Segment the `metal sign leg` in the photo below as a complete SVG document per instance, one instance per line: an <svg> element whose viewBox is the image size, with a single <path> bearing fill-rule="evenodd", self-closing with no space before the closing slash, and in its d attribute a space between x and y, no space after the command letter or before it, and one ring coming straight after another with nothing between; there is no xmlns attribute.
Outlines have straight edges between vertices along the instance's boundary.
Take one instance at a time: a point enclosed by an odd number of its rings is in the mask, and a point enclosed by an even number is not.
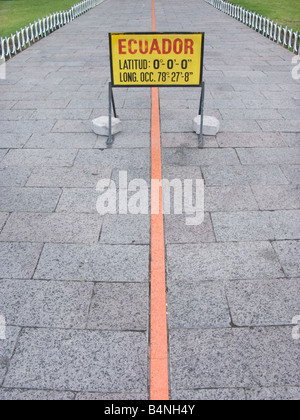
<svg viewBox="0 0 300 420"><path fill-rule="evenodd" d="M205 89L205 82L203 82L202 85L201 97L200 101L199 114L201 117L201 121L199 139L199 148L203 148L204 144L203 139L203 133L204 115L204 107Z"/></svg>
<svg viewBox="0 0 300 420"><path fill-rule="evenodd" d="M108 97L109 103L109 134L107 142L107 146L111 146L114 142L114 135L112 135L112 112L113 110L114 117L117 118L115 104L112 87L112 83L110 81L109 84L109 93Z"/></svg>

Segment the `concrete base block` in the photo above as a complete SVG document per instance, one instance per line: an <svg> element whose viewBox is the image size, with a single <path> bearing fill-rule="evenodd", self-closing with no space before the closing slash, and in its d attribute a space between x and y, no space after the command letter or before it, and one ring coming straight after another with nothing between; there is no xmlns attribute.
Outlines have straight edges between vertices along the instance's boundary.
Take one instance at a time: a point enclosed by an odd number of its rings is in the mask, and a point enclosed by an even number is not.
<svg viewBox="0 0 300 420"><path fill-rule="evenodd" d="M109 134L109 117L107 116L102 116L92 121L92 128L94 132L98 135L103 136L108 136ZM122 124L120 119L118 118L112 118L112 135L114 135L122 131Z"/></svg>
<svg viewBox="0 0 300 420"><path fill-rule="evenodd" d="M206 116L204 116L203 127L203 134L209 136L215 136L219 131L220 127L220 123L218 119L214 117ZM201 121L201 117L199 114L198 116L194 118L194 131L198 134L200 134Z"/></svg>

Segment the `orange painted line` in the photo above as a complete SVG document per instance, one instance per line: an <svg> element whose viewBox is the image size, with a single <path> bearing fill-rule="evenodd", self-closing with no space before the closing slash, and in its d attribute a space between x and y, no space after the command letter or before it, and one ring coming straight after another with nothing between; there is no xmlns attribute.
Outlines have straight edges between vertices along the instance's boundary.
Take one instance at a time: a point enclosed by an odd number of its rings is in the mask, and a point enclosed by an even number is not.
<svg viewBox="0 0 300 420"><path fill-rule="evenodd" d="M155 7L155 0L152 0L152 31L156 31L156 22Z"/></svg>
<svg viewBox="0 0 300 420"><path fill-rule="evenodd" d="M150 320L150 400L169 400L168 347L167 319L166 306L166 286L165 263L165 250L164 227L162 196L162 187L159 188L159 194L154 194L153 184L152 187L152 209L159 209L158 214L151 214L151 291L150 295L151 301L150 309L151 313ZM161 148L160 125L159 98L158 88L152 88L151 133L151 176L152 180L162 181L162 169ZM152 29L154 32L156 27L155 20L155 0L152 0Z"/></svg>

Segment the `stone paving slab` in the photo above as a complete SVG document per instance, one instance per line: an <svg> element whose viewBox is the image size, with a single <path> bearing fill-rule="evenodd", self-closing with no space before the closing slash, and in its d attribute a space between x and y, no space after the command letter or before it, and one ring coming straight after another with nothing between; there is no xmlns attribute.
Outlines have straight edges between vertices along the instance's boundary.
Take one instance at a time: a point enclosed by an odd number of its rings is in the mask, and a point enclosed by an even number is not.
<svg viewBox="0 0 300 420"><path fill-rule="evenodd" d="M2 229L5 224L5 223L9 216L9 213L1 212L0 213L0 233Z"/></svg>
<svg viewBox="0 0 300 420"><path fill-rule="evenodd" d="M298 132L300 131L300 121L298 120L290 120L270 121L258 120L258 123L264 132L273 132L274 130L279 131L291 133Z"/></svg>
<svg viewBox="0 0 300 420"><path fill-rule="evenodd" d="M16 103L16 101L4 101L0 100L0 109L2 110L11 109Z"/></svg>
<svg viewBox="0 0 300 420"><path fill-rule="evenodd" d="M13 109L20 110L24 110L28 109L32 110L39 109L59 109L64 108L67 106L68 102L67 100L54 100L48 101L50 100L46 100L44 101L19 101L13 108Z"/></svg>
<svg viewBox="0 0 300 420"><path fill-rule="evenodd" d="M300 165L283 165L282 164L281 169L289 181L289 182L293 184L298 185L300 184Z"/></svg>
<svg viewBox="0 0 300 420"><path fill-rule="evenodd" d="M28 168L12 168L6 167L8 168L0 168L0 187L24 187L32 171Z"/></svg>
<svg viewBox="0 0 300 420"><path fill-rule="evenodd" d="M269 210L292 209L299 209L300 197L300 190L299 185L289 185L287 186L253 186L252 190L258 203L261 210Z"/></svg>
<svg viewBox="0 0 300 420"><path fill-rule="evenodd" d="M0 391L0 400L5 401L67 401L74 400L75 396L74 393L70 392L53 391L33 390L9 389L5 389L1 388Z"/></svg>
<svg viewBox="0 0 300 420"><path fill-rule="evenodd" d="M101 282L148 282L148 269L149 250L148 246L136 245L95 245L91 246L68 244L45 244L34 278L39 279L70 280Z"/></svg>
<svg viewBox="0 0 300 420"><path fill-rule="evenodd" d="M144 180L144 187L141 183L140 188L143 189L150 190L150 182L151 176L150 171L151 173L150 167L146 166L148 167L142 168L132 168L130 167L126 170L121 170L117 168L113 169L111 179L115 183L117 191L126 189L127 190L131 181L138 180Z"/></svg>
<svg viewBox="0 0 300 420"><path fill-rule="evenodd" d="M150 147L150 137L149 133L145 132L140 132L137 128L137 134L135 135L130 134L130 122L127 127L125 127L126 131L122 132L122 134L116 136L116 141L114 145L114 149L120 149L124 148L129 149L138 149L142 148L149 149ZM106 148L106 138L102 136L98 136L98 139L95 147L102 149ZM95 115L100 116L99 112ZM105 111L104 115L107 113ZM123 129L124 131L124 126Z"/></svg>
<svg viewBox="0 0 300 420"><path fill-rule="evenodd" d="M286 147L286 143L283 137L278 133L248 133L232 133L224 132L226 133L221 133L217 136L217 140L220 147L252 148L279 147ZM241 110L234 110L236 114L241 113ZM244 111L247 116L248 116L248 111ZM230 112L227 108L225 112ZM259 109L259 113L263 112ZM233 110L230 111L233 112Z"/></svg>
<svg viewBox="0 0 300 420"><path fill-rule="evenodd" d="M173 368L172 378L174 389L200 388L247 387L258 387L279 386L283 383L287 386L296 386L300 383L298 364L300 348L291 336L291 327L263 327L253 329L246 329L174 330L170 333L171 345L171 361Z"/></svg>
<svg viewBox="0 0 300 420"><path fill-rule="evenodd" d="M0 242L0 278L13 278L17 279L26 278L31 278L33 274L37 264L42 248L42 244L37 244L21 242L23 243Z"/></svg>
<svg viewBox="0 0 300 420"><path fill-rule="evenodd" d="M106 149L108 150L79 150L77 157L74 164L76 166L109 166L126 170L128 168L141 168L149 166L149 150L140 149L132 149L134 150L126 149L116 149L112 150Z"/></svg>
<svg viewBox="0 0 300 420"><path fill-rule="evenodd" d="M2 149L6 148L11 149L17 148L15 149L21 148L24 146L30 137L30 135L29 134L11 133L3 133L1 134L0 143L0 148ZM2 110L1 113L2 115Z"/></svg>
<svg viewBox="0 0 300 420"><path fill-rule="evenodd" d="M6 339L0 341L0 384L2 385L3 380L5 376L9 363L10 359L12 355L21 330L19 327L6 327Z"/></svg>
<svg viewBox="0 0 300 420"><path fill-rule="evenodd" d="M299 279L281 280L270 280L263 282L260 280L246 281L226 282L226 296L227 296L233 323L237 326L258 326L287 325L292 324L293 318L297 312L299 307L300 292L299 287Z"/></svg>
<svg viewBox="0 0 300 420"><path fill-rule="evenodd" d="M75 133L70 138L70 135L63 133L51 133L43 136L34 134L29 140L26 144L25 148L32 149L49 149L53 148L58 149L91 149L96 146L97 136L92 133L88 135L81 133ZM78 116L75 118L83 117L82 113L78 113Z"/></svg>
<svg viewBox="0 0 300 420"><path fill-rule="evenodd" d="M299 164L300 157L299 156L299 152L297 148L272 148L268 149L262 148L258 149L250 148L246 149L240 148L242 149L236 149L242 164L248 165L267 164Z"/></svg>
<svg viewBox="0 0 300 420"><path fill-rule="evenodd" d="M150 234L149 230L150 216L148 215L135 215L130 214L126 215L105 215L101 233L100 242L102 244L124 244L133 245L135 244L146 245L150 244Z"/></svg>
<svg viewBox="0 0 300 420"><path fill-rule="evenodd" d="M271 220L274 230L275 240L279 240L298 239L300 235L300 215L299 210L291 211L286 210L282 211L274 212L270 216Z"/></svg>
<svg viewBox="0 0 300 420"><path fill-rule="evenodd" d="M66 120L61 119L57 120L51 131L54 133L90 133L92 132L91 125L90 121L86 120L75 120L75 121L71 119Z"/></svg>
<svg viewBox="0 0 300 420"><path fill-rule="evenodd" d="M171 396L173 400L179 400L186 401L190 400L207 401L241 401L246 400L246 395L244 389L230 388L226 389L213 389L191 390L173 390Z"/></svg>
<svg viewBox="0 0 300 420"><path fill-rule="evenodd" d="M258 121L248 120L223 120L220 124L220 132L239 133L249 132L250 133L255 133L260 130L260 127Z"/></svg>
<svg viewBox="0 0 300 420"><path fill-rule="evenodd" d="M97 207L96 209L97 200L100 194L95 188L64 188L61 195L56 211L64 213L92 213L97 214Z"/></svg>
<svg viewBox="0 0 300 420"><path fill-rule="evenodd" d="M108 168L88 166L86 167L56 167L34 168L26 184L27 187L49 187L82 188L95 188L99 180L104 179L111 179L112 168Z"/></svg>
<svg viewBox="0 0 300 420"><path fill-rule="evenodd" d="M86 326L90 302L93 290L93 285L84 283L74 282L49 282L33 280L0 280L1 291L0 302L0 312L4 316L8 325L15 325L25 327L42 327L73 328L84 329ZM14 305L9 304L14 300Z"/></svg>
<svg viewBox="0 0 300 420"><path fill-rule="evenodd" d="M184 182L185 179L203 179L202 172L203 172L200 168L199 166L180 166L164 165L162 169L163 174L163 178L170 180L170 181L174 179L179 179Z"/></svg>
<svg viewBox="0 0 300 420"><path fill-rule="evenodd" d="M1 121L5 121L5 120L9 121L28 120L32 117L33 113L33 111L31 110L11 110L7 111L2 111L1 114Z"/></svg>
<svg viewBox="0 0 300 420"><path fill-rule="evenodd" d="M300 138L299 133L282 133L282 135L289 147L300 147Z"/></svg>
<svg viewBox="0 0 300 420"><path fill-rule="evenodd" d="M80 392L82 393L77 393L76 400L79 401L92 401L107 400L111 401L116 400L122 401L135 400L139 401L144 400L148 400L148 397L147 392L141 393L130 393L126 392L122 393L101 393L84 393Z"/></svg>
<svg viewBox="0 0 300 420"><path fill-rule="evenodd" d="M205 202L206 200L205 209L210 212L225 211L232 212L236 211L257 210L259 209L258 205L251 188L248 186L241 185L233 186L207 186L205 189Z"/></svg>
<svg viewBox="0 0 300 420"><path fill-rule="evenodd" d="M270 109L255 110L257 109L246 110L228 109L222 109L221 112L222 118L225 120L238 120L240 121L245 119L250 120L275 120L282 119L282 115L276 110Z"/></svg>
<svg viewBox="0 0 300 420"><path fill-rule="evenodd" d="M211 242L215 242L215 236L213 227L209 213L206 213L204 217L204 222L199 225L193 226L187 226L186 221L188 215L165 215L164 219L166 232L165 235L165 240L167 244L184 243L196 243Z"/></svg>
<svg viewBox="0 0 300 420"><path fill-rule="evenodd" d="M300 212L297 210L293 211L289 211L262 212L247 212L225 213L212 213L212 219L217 240L220 242L231 241L252 241L275 240L279 240L298 239L300 235Z"/></svg>
<svg viewBox="0 0 300 420"><path fill-rule="evenodd" d="M252 167L241 165L212 165L208 166L202 166L202 170L204 177L206 186L247 185L287 185L289 182L283 169L278 165L257 165Z"/></svg>
<svg viewBox="0 0 300 420"><path fill-rule="evenodd" d="M129 108L123 108L125 107L118 109L118 116L121 120L122 121L141 120L145 121L149 120L149 111L148 109L140 108L135 109ZM91 116L91 119L95 118L100 115L106 115L107 113L107 108L101 109L94 108L93 112ZM133 140L135 136L134 137L131 132L131 139ZM141 133L139 132L135 134L139 135ZM122 141L124 136L122 134Z"/></svg>
<svg viewBox="0 0 300 420"><path fill-rule="evenodd" d="M42 190L38 188L14 188L0 187L0 210L5 211L12 212L17 211L32 212L36 211L41 212L53 212L56 208L59 199L61 195L61 189L46 189L46 188Z"/></svg>
<svg viewBox="0 0 300 420"><path fill-rule="evenodd" d="M103 220L101 216L97 215L78 214L72 213L68 214L50 213L20 213L16 212L11 215L7 223L0 236L0 241L4 241L21 242L20 241L42 243L46 242L55 243L71 243L92 244L98 242L99 237Z"/></svg>
<svg viewBox="0 0 300 420"><path fill-rule="evenodd" d="M110 332L37 329L23 329L18 344L10 364L4 383L4 387L10 387L65 390L67 386L72 391L125 392L131 391L140 392L145 391L147 384L145 371L147 354L147 338L145 334L140 332ZM126 357L130 353L130 358Z"/></svg>
<svg viewBox="0 0 300 420"><path fill-rule="evenodd" d="M255 400L262 401L289 401L287 400L295 401L299 400L300 394L300 387L280 387L276 388L251 388L245 390L247 399L255 401Z"/></svg>
<svg viewBox="0 0 300 420"><path fill-rule="evenodd" d="M68 166L72 166L75 158L78 152L77 150L53 149L20 149L16 150L10 150L1 162L1 167L20 167L18 166L27 167L46 167L59 166L63 167Z"/></svg>
<svg viewBox="0 0 300 420"><path fill-rule="evenodd" d="M90 329L109 330L128 330L132 331L136 330L143 331L147 331L148 325L148 315L149 289L147 284L135 283L126 284L116 283L105 283L95 285L93 298L92 298L87 327Z"/></svg>
<svg viewBox="0 0 300 420"><path fill-rule="evenodd" d="M168 296L169 324L169 328L173 329L218 328L229 328L231 320L227 303L224 286L222 282L189 283L185 282L183 283L175 283L170 285L170 290Z"/></svg>
<svg viewBox="0 0 300 420"><path fill-rule="evenodd" d="M168 162L168 165L189 166L201 165L205 166L213 164L221 164L234 165L239 163L236 153L233 149L220 150L216 149L206 149L200 150L198 149L194 150L182 148L178 148L173 150L168 148L163 150L163 157L164 161Z"/></svg>
<svg viewBox="0 0 300 420"><path fill-rule="evenodd" d="M189 148L198 148L198 141L194 134L195 133L163 133L161 139L163 147L178 148L176 147ZM216 140L212 137L204 136L204 141L205 147L218 147ZM213 116L218 118L218 113L213 111L209 111L209 115Z"/></svg>
<svg viewBox="0 0 300 420"><path fill-rule="evenodd" d="M9 149L0 149L0 164L7 153L9 151L7 150Z"/></svg>
<svg viewBox="0 0 300 420"><path fill-rule="evenodd" d="M1 133L5 134L16 133L20 133L18 132L29 134L29 135L33 133L48 134L52 129L55 123L55 120L40 121L30 120L20 120L16 121L1 121Z"/></svg>
<svg viewBox="0 0 300 420"><path fill-rule="evenodd" d="M281 264L285 273L289 277L299 277L300 273L300 241L278 241L272 244L277 254Z"/></svg>
<svg viewBox="0 0 300 420"><path fill-rule="evenodd" d="M238 279L277 278L284 277L281 267L278 262L277 257L272 247L269 242L228 242L226 243L213 243L199 244L195 245L191 244L178 245L172 244L167 247L168 259L168 277L170 282L177 281L182 281L187 282L211 280Z"/></svg>

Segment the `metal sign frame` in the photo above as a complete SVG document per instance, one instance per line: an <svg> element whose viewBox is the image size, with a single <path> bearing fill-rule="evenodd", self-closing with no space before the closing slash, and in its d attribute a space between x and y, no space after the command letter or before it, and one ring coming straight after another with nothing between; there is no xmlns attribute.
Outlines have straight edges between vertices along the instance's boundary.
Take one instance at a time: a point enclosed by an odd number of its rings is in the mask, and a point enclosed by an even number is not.
<svg viewBox="0 0 300 420"><path fill-rule="evenodd" d="M203 126L204 110L205 88L205 83L203 80L204 56L204 50L205 32L127 32L129 33L121 32L118 33L109 33L110 64L111 81L109 83L109 90L108 94L109 106L109 134L107 142L107 146L112 146L114 142L114 135L112 135L112 114L116 119L117 117L115 102L113 92L113 88L121 88L152 87L201 87L201 93L199 111L198 115L201 116L200 132L198 140L200 149L203 147ZM125 85L127 84L116 84L114 80L113 58L112 41L112 35L153 35L198 35L202 35L202 41L199 68L200 66L200 78L199 83L195 84L138 84L140 83Z"/></svg>

